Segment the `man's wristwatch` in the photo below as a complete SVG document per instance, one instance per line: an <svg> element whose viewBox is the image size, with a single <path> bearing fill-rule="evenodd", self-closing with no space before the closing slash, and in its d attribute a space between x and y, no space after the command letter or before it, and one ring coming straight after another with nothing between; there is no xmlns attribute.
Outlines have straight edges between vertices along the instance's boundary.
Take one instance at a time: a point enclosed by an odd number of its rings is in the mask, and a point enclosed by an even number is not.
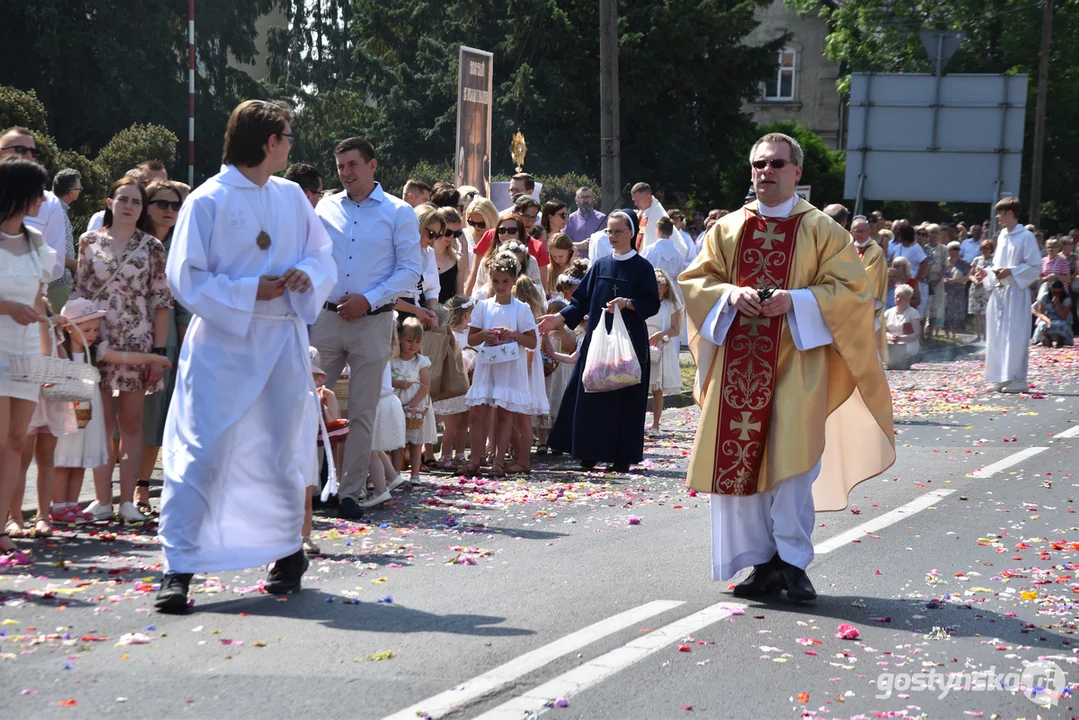
<svg viewBox="0 0 1079 720"><path fill-rule="evenodd" d="M165 347L154 347L151 353L159 355L164 357L168 355Z"/></svg>

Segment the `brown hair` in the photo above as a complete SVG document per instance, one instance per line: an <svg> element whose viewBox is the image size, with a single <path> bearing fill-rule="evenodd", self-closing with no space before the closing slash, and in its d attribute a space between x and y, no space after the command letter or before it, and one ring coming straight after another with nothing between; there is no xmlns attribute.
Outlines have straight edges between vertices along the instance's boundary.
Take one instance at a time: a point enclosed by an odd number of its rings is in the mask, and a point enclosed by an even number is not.
<svg viewBox="0 0 1079 720"><path fill-rule="evenodd" d="M570 254L565 265L559 265L551 258L549 270L549 277L555 278L564 273L569 266L573 264L575 249L571 239L565 232L559 232L552 235L548 242L548 250L568 250Z"/></svg>
<svg viewBox="0 0 1079 720"><path fill-rule="evenodd" d="M995 211L1011 211L1018 219L1021 209L1021 204L1018 198L1014 197L1006 197L998 201L995 206Z"/></svg>
<svg viewBox="0 0 1079 720"><path fill-rule="evenodd" d="M136 224L137 228L145 231L148 218L147 210L148 206L146 190L136 179L125 177L113 183L109 190L107 196L108 199L113 199L120 188L127 185L133 186L139 191L142 203L141 213ZM113 223L113 213L111 209L107 207L105 208L102 228L110 228Z"/></svg>
<svg viewBox="0 0 1079 720"><path fill-rule="evenodd" d="M370 141L363 138L355 137L351 137L341 141L334 147L334 154L339 155L354 150L359 151L361 156L366 163L376 159L375 149L373 145Z"/></svg>
<svg viewBox="0 0 1079 720"><path fill-rule="evenodd" d="M656 225L657 233L664 233L667 238L672 235L674 230L674 225L670 217L664 216L657 220Z"/></svg>
<svg viewBox="0 0 1079 720"><path fill-rule="evenodd" d="M155 195L164 191L174 192L181 203L185 200L185 194L182 189L176 182L166 180L162 181L154 181L145 187L145 203L146 207L143 215L145 219L144 227L139 228L148 233L153 234L152 222L148 212L148 207L153 200ZM165 237L170 237L175 227L169 229L168 235Z"/></svg>
<svg viewBox="0 0 1079 720"><path fill-rule="evenodd" d="M406 198L408 194L422 192L430 194L432 190L431 186L420 180L410 178L405 183L402 190L402 198ZM369 161L368 157L364 156L365 161ZM357 148L348 148L351 149L361 149ZM362 149L360 154L363 155Z"/></svg>
<svg viewBox="0 0 1079 720"><path fill-rule="evenodd" d="M261 100L248 100L237 106L229 117L223 149L222 164L251 167L260 165L266 158L264 147L271 135L281 136L293 118L291 110L279 104Z"/></svg>
<svg viewBox="0 0 1079 720"><path fill-rule="evenodd" d="M546 307L546 302L542 293L537 289L535 284L531 278L522 273L517 279L512 290L513 297L529 306L533 316L537 318L545 313Z"/></svg>
<svg viewBox="0 0 1079 720"><path fill-rule="evenodd" d="M548 201L543 205L541 223L545 232L551 233L550 221L550 217L554 215L563 209L569 208L565 202L556 199Z"/></svg>
<svg viewBox="0 0 1079 720"><path fill-rule="evenodd" d="M511 180L521 181L524 183L526 190L530 193L535 189L535 182L532 176L527 173L522 172L516 174L511 177Z"/></svg>
<svg viewBox="0 0 1079 720"><path fill-rule="evenodd" d="M499 239L498 229L505 221L512 221L518 229L518 233L515 239L522 243L527 243L527 235L522 221L518 216L510 212L502 215L490 230L494 233L491 241L484 256L484 261L487 262L496 256L502 243Z"/></svg>

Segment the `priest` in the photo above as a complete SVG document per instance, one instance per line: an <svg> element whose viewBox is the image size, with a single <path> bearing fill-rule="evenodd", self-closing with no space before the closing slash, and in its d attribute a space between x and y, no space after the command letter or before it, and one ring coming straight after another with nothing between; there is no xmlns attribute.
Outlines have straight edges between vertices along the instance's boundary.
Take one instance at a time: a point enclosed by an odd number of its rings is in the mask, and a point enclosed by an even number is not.
<svg viewBox="0 0 1079 720"><path fill-rule="evenodd" d="M698 258L680 277L690 327L689 340L698 367L694 395L702 410L687 479L690 488L711 494L713 579L726 580L745 568L754 568L734 592L737 597L755 597L785 590L790 601L813 602L817 594L805 571L815 555L811 538L816 510L843 510L851 487L886 470L895 460L891 400L884 372L875 350L874 301L869 279L848 234L832 220L793 192L802 172L803 153L796 139L774 132L758 139L751 152L751 177L757 199L721 219L706 235Z"/></svg>
<svg viewBox="0 0 1079 720"><path fill-rule="evenodd" d="M172 295L195 315L179 357L176 386L166 422L163 452L164 492L159 537L168 567L154 606L162 612L184 612L192 574L247 568L274 563L263 588L277 594L298 590L308 562L301 548L306 486L317 483L316 431L320 420L310 364L308 330L337 280L330 238L299 185L274 175L286 168L292 139L291 112L273 103L249 99L234 109L226 129L222 171L191 193L179 214L166 271Z"/></svg>
<svg viewBox="0 0 1079 720"><path fill-rule="evenodd" d="M996 217L1002 228L998 238L991 268L977 268L974 280L981 282L990 295L986 311L986 379L992 390L1007 393L1022 393L1028 389L1027 376L1031 323L1032 285L1038 280L1041 266L1041 256L1035 235L1017 221L1022 206L1017 198L1002 198L996 205Z"/></svg>
<svg viewBox="0 0 1079 720"><path fill-rule="evenodd" d="M850 231L854 246L860 257L868 275L875 308L874 325L876 332L876 346L882 362L887 359L887 336L883 316L887 303L887 261L884 250L870 236L871 228L867 219L860 215L852 222Z"/></svg>

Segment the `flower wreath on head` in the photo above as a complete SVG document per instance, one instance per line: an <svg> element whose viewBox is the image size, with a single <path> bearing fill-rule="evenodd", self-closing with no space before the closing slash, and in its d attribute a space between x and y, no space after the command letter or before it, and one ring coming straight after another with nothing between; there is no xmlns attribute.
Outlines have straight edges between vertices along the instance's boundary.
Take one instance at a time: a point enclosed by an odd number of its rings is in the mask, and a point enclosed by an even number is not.
<svg viewBox="0 0 1079 720"><path fill-rule="evenodd" d="M565 274L560 274L556 280L556 286L562 284L563 284L575 287L581 285L582 279L570 276Z"/></svg>

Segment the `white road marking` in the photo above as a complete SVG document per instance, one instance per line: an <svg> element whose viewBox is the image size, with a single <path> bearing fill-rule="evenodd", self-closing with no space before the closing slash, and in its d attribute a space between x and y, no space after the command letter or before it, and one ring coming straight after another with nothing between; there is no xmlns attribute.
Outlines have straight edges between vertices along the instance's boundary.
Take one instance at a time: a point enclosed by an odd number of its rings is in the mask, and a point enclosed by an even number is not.
<svg viewBox="0 0 1079 720"><path fill-rule="evenodd" d="M815 544L814 549L816 555L826 554L842 547L849 545L853 540L865 537L867 533L871 533L896 523L932 506L944 498L954 493L956 489L941 489L925 494L902 506L825 540Z"/></svg>
<svg viewBox="0 0 1079 720"><path fill-rule="evenodd" d="M1079 436L1079 424L1072 425L1072 427L1065 431L1053 436L1054 439L1059 439L1070 438Z"/></svg>
<svg viewBox="0 0 1079 720"><path fill-rule="evenodd" d="M545 705L552 700L563 697L568 698L589 688L704 627L711 625L732 615L735 610L742 610L747 606L737 603L721 602L655 630L591 661L573 669L481 715L477 720L519 720L531 713L540 714L546 711Z"/></svg>
<svg viewBox="0 0 1079 720"><path fill-rule="evenodd" d="M657 600L625 611L565 636L553 642L529 652L444 692L426 699L385 718L383 720L416 720L418 713L425 712L425 717L440 718L467 703L496 691L517 679L561 657L576 651L609 635L636 624L648 618L683 605L685 601Z"/></svg>
<svg viewBox="0 0 1079 720"><path fill-rule="evenodd" d="M988 478L995 474L1013 466L1027 459L1037 455L1049 449L1046 447L1030 447L1019 451L999 461L974 472L970 477L979 478Z"/></svg>

